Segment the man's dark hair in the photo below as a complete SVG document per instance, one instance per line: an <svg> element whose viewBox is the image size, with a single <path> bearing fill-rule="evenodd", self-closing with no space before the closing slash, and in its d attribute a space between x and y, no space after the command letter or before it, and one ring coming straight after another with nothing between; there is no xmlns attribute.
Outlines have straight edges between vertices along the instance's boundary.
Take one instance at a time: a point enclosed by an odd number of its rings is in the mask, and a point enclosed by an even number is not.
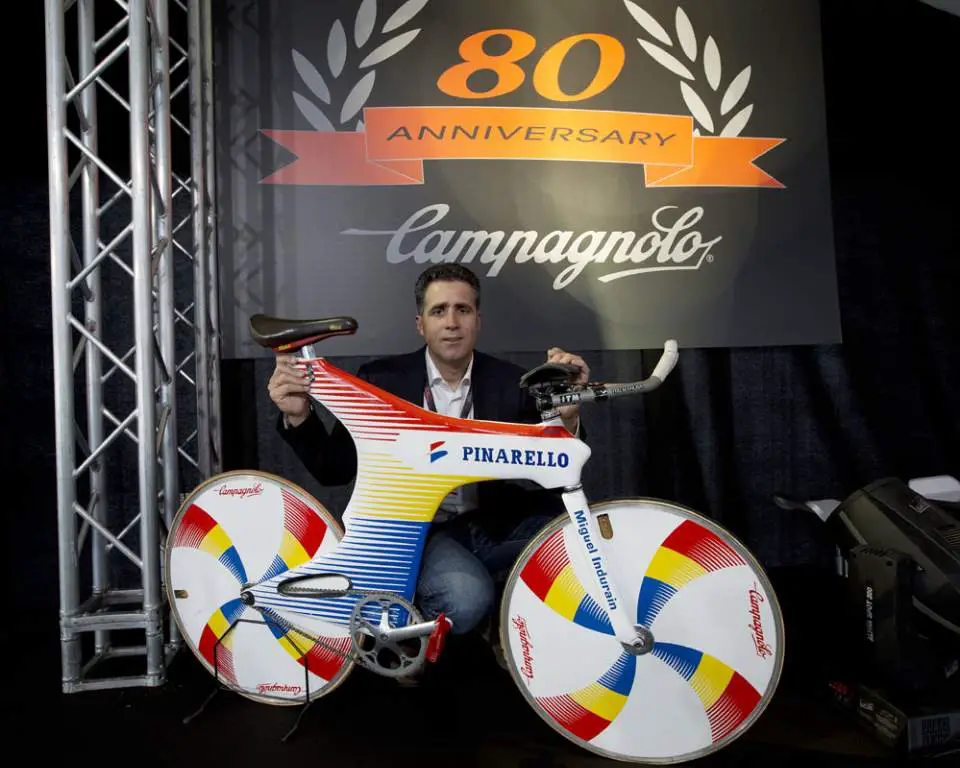
<svg viewBox="0 0 960 768"><path fill-rule="evenodd" d="M466 267L455 263L443 263L431 266L422 272L416 281L415 290L415 297L418 314L422 314L425 294L428 287L433 281L458 281L467 283L474 289L476 309L479 310L481 290L479 280L473 271Z"/></svg>

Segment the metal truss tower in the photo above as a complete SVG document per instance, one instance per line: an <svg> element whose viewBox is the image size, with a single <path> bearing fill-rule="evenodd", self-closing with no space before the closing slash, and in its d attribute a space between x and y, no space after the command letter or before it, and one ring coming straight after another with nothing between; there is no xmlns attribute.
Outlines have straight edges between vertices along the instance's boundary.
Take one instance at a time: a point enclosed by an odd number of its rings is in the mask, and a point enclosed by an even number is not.
<svg viewBox="0 0 960 768"><path fill-rule="evenodd" d="M62 686L64 691L163 685L168 662L181 643L167 609L162 576L165 535L184 493L220 469L218 291L214 183L211 8L209 0L98 0L45 0L45 23L52 309L56 426Z"/></svg>

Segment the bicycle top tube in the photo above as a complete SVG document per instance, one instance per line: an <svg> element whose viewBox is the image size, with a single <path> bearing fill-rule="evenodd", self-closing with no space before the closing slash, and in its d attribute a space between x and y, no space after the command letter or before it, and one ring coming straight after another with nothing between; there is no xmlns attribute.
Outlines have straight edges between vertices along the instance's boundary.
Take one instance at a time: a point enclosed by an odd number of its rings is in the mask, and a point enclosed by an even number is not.
<svg viewBox="0 0 960 768"><path fill-rule="evenodd" d="M532 424L461 418L442 415L405 400L337 367L324 358L311 358L298 361L311 379L310 394L337 418L353 437L358 453L358 483L363 484L368 476L375 481L370 490L377 496L385 493L377 483L386 478L419 490L428 487L444 494L461 485L484 480L525 479L552 488L579 485L581 471L592 450L554 420Z"/></svg>
<svg viewBox="0 0 960 768"><path fill-rule="evenodd" d="M624 395L650 392L660 386L678 362L678 343L672 339L665 342L663 352L652 374L642 381L618 383L595 382L582 385L572 384L572 374L566 382L556 371L565 367L546 364L526 374L520 382L536 400L538 408L547 423L553 423L558 407L593 402L601 402ZM357 320L348 316L342 316L305 320L284 319L255 313L250 319L249 324L251 336L259 345L278 353L289 352L304 360L320 358L314 345L328 337L355 334L358 328ZM525 380L538 370L552 367L555 371L529 387Z"/></svg>
<svg viewBox="0 0 960 768"><path fill-rule="evenodd" d="M557 409L564 405L602 401L620 395L650 391L661 384L677 362L677 343L668 341L652 376L640 382L576 385L563 378L563 367L545 363L546 375L531 377L531 371L518 382L535 399L542 418L541 424L519 424L442 416L394 395L335 366L317 354L314 344L329 336L354 334L358 327L355 319L343 316L313 320L290 320L258 314L250 318L251 337L261 346L295 354L311 381L310 393L350 432L358 451L358 483L368 475L380 477L385 472L398 482L397 473L413 475L429 483L434 492L444 494L464 484L493 479L526 479L549 488L579 486L581 471L592 450L561 426ZM416 519L432 519L434 508L416 512ZM429 507L444 497L430 492ZM373 497L383 496L381 487L372 487ZM403 488L411 487L408 477Z"/></svg>

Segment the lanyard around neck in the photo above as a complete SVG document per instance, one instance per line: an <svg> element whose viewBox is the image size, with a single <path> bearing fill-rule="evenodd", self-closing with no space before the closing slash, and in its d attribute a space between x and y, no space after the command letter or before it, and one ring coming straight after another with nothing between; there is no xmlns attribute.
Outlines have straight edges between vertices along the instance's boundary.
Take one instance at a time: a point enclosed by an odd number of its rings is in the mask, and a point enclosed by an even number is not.
<svg viewBox="0 0 960 768"><path fill-rule="evenodd" d="M469 413L473 406L473 391L471 382L459 418L467 418ZM437 412L435 401L429 382L424 389L424 399L429 410Z"/></svg>

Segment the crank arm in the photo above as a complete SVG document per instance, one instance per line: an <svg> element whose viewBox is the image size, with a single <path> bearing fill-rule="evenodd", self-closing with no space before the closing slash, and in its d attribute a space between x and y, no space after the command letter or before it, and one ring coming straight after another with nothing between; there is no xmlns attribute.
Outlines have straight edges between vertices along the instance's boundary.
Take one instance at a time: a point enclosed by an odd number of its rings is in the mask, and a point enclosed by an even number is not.
<svg viewBox="0 0 960 768"><path fill-rule="evenodd" d="M402 627L389 629L383 632L378 632L386 640L393 642L397 642L417 637L423 637L431 635L437 628L437 621L429 621L421 623Z"/></svg>
<svg viewBox="0 0 960 768"><path fill-rule="evenodd" d="M377 628L365 622L365 626L360 630L377 640L378 644L398 651L397 643L414 638L429 637L426 652L426 661L435 662L445 643L445 639L452 627L452 621L441 614L435 620L398 628L388 629Z"/></svg>

